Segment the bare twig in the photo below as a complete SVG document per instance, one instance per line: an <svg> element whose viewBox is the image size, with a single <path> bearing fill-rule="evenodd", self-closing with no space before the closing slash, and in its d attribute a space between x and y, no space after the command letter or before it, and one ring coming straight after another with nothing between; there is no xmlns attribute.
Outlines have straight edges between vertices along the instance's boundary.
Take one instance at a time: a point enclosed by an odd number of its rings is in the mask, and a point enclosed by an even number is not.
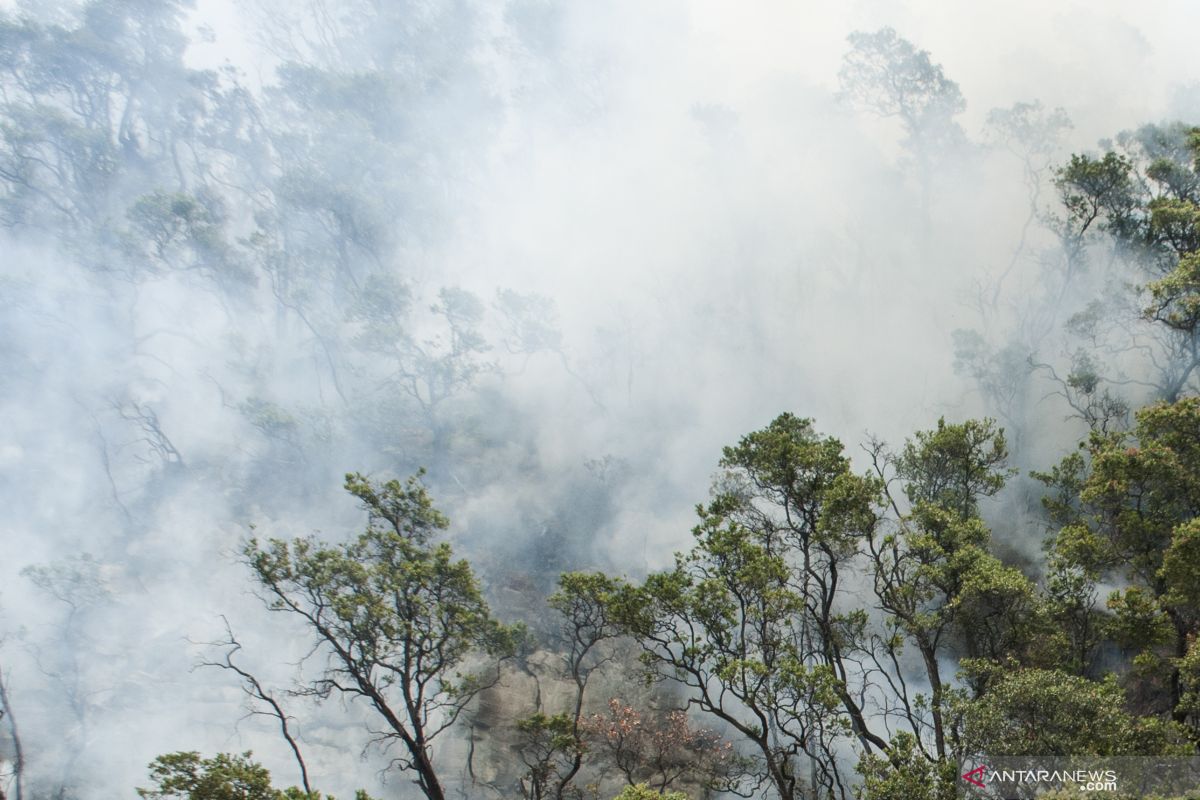
<svg viewBox="0 0 1200 800"><path fill-rule="evenodd" d="M234 673L240 677L242 690L251 700L250 714L274 717L279 723L281 734L292 751L300 772L302 786L307 795L312 795L313 791L310 785L306 765L296 738L291 729L291 718L275 698L261 683L255 675L233 662L234 655L242 649L242 644L235 638L227 618L222 615L226 633L225 641L211 643L215 646L225 648L220 661L202 661L199 666L220 668ZM255 701L265 704L269 710L263 711L254 706Z"/></svg>

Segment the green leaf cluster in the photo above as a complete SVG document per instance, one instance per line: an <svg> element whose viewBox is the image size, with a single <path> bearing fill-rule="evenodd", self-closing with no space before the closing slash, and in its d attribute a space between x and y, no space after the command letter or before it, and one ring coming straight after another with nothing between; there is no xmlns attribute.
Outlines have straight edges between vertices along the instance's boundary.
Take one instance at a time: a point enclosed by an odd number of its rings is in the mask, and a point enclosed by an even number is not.
<svg viewBox="0 0 1200 800"><path fill-rule="evenodd" d="M295 787L280 790L272 787L269 770L252 760L250 751L240 754L221 753L209 758L202 758L198 752L189 751L159 755L149 766L150 777L154 784L153 788L138 788L137 793L146 800L336 800L330 795L322 795L318 792L309 793ZM355 800L373 800L361 790L355 794Z"/></svg>

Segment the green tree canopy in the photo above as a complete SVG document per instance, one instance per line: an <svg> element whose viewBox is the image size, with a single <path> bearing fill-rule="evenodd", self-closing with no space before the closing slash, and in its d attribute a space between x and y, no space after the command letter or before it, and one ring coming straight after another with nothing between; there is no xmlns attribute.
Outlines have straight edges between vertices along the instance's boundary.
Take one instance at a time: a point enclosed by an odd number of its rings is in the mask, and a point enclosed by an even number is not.
<svg viewBox="0 0 1200 800"><path fill-rule="evenodd" d="M1118 643L1136 653L1140 679L1161 690L1145 711L1170 712L1176 721L1196 725L1196 712L1183 699L1195 690L1194 677L1181 667L1200 626L1200 544L1200 398L1190 397L1171 403L1160 403L1138 411L1133 432L1091 435L1083 454L1069 457L1056 470L1039 476L1057 492L1048 502L1053 518L1062 525L1052 538L1052 560L1063 569L1070 569L1092 586L1102 578L1116 579L1124 584L1108 596L1108 632Z"/></svg>
<svg viewBox="0 0 1200 800"><path fill-rule="evenodd" d="M346 489L361 500L369 513L368 529L350 542L335 545L310 538L248 542L244 554L271 608L299 619L328 660L321 676L301 688L322 699L334 694L366 703L383 723L383 739L396 741L403 748L395 763L403 770L412 771L421 791L432 800L441 800L445 794L430 752L432 740L452 726L474 695L500 678L497 660L510 656L522 631L504 626L492 617L468 562L454 559L450 545L432 538L448 525L418 480L375 482L357 473L346 477Z"/></svg>
<svg viewBox="0 0 1200 800"><path fill-rule="evenodd" d="M150 777L154 784L153 788L138 788L137 793L146 800L336 800L332 796L306 792L295 787L280 790L272 787L269 770L251 759L252 753L232 754L222 753L210 758L202 758L198 752L190 751L159 755L149 766ZM355 793L355 800L373 800L362 790Z"/></svg>

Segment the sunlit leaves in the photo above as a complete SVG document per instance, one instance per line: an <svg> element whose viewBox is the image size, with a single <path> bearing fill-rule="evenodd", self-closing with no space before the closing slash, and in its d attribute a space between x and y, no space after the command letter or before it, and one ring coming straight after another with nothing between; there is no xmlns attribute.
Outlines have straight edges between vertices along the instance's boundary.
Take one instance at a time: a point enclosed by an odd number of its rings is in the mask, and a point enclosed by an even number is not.
<svg viewBox="0 0 1200 800"><path fill-rule="evenodd" d="M272 787L269 770L252 760L250 751L240 754L221 753L211 758L202 758L199 753L192 751L171 753L158 756L149 766L150 778L155 784L153 789L138 788L137 793L146 800L334 800L333 796L323 795L318 792L307 792L293 786L281 791ZM364 791L358 791L354 800L372 800Z"/></svg>
<svg viewBox="0 0 1200 800"><path fill-rule="evenodd" d="M863 780L855 795L861 800L948 800L956 796L956 771L952 762L930 761L920 750L914 735L902 731L892 738L888 757L870 755L860 760L857 769Z"/></svg>
<svg viewBox="0 0 1200 800"><path fill-rule="evenodd" d="M1188 752L1181 729L1159 720L1138 718L1124 710L1124 694L1113 675L1102 681L1093 681L1052 670L1027 669L1008 673L993 682L987 694L964 707L964 749L969 754L1010 755L1143 755Z"/></svg>
<svg viewBox="0 0 1200 800"><path fill-rule="evenodd" d="M503 626L493 619L468 562L454 559L450 546L430 539L448 524L435 508L419 480L376 482L358 474L349 474L345 488L360 499L370 514L367 530L344 544L329 544L314 538L247 543L244 554L272 609L295 615L330 659L323 675L302 690L323 698L334 692L367 702L386 726L385 738L400 740L407 753L396 763L413 770L430 798L442 795L428 751L428 742L452 724L475 694L499 678L490 668L470 669L512 653L523 631Z"/></svg>
<svg viewBox="0 0 1200 800"><path fill-rule="evenodd" d="M1159 403L1137 412L1135 429L1129 434L1092 435L1083 454L1073 455L1051 473L1039 476L1058 491L1049 504L1055 520L1066 524L1052 538L1051 564L1055 602L1072 605L1073 635L1095 641L1098 621L1089 606L1097 579L1111 577L1128 582L1108 597L1109 619L1103 621L1103 630L1136 655L1138 679L1162 686L1178 720L1193 714L1183 702L1178 658L1196 632L1200 616L1200 548L1197 544L1197 519L1200 515L1200 399L1186 398L1174 403Z"/></svg>

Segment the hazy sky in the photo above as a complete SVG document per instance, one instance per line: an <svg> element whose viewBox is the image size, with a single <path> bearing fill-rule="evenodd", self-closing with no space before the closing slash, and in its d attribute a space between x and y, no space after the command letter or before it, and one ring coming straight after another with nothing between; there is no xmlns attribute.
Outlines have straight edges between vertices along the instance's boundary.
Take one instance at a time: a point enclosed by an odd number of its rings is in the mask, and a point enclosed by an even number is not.
<svg viewBox="0 0 1200 800"><path fill-rule="evenodd" d="M1000 310L985 325L972 298L1009 263L1029 206L1019 163L1002 151L981 147L938 168L929 241L922 243L914 180L897 125L839 104L837 75L850 32L891 26L941 64L968 101L960 122L977 144L989 110L1031 100L1065 109L1075 125L1059 148L1059 159L1125 129L1178 116L1200 121L1199 4L1104 2L616 2L516 0L504 5L481 2L474 18L482 31L469 58L483 76L488 104L456 84L420 99L428 159L445 167L443 182L421 187L440 216L437 236L404 241L388 263L428 306L442 285L463 286L491 302L498 287L540 293L554 300L563 334L562 357L497 355L502 372L482 379L471 409L493 409L469 432L489 445L439 496L463 551L481 562L580 515L577 489L592 480L586 462L610 456L626 466L582 548L589 563L639 575L687 544L695 503L704 499L722 447L787 410L817 419L818 429L843 437L854 454L868 430L897 442L916 428L987 411L977 391L953 371L952 330L981 327L1001 344L1045 276L1024 260L1006 285ZM193 276L168 275L110 292L54 248L6 243L0 268L12 359L32 366L6 402L0 432L0 502L10 510L0 530L19 557L0 564L0 619L18 663L14 680L33 738L51 736L57 722L33 709L55 691L35 665L37 653L87 653L97 699L86 738L89 769L105 772L92 797L112 797L141 781L148 758L169 749L255 749L286 771L286 752L251 722L232 732L239 698L219 677L189 674L196 650L186 639L212 636L218 613L230 614L265 653L291 648L291 634L259 612L233 554L252 523L268 533L348 532L362 520L335 477L354 469L394 470L396 462L343 419L332 422L335 441L310 448L305 469L329 475L324 493L242 498L245 486L293 480L237 409L252 390L307 420L334 406L315 347L294 328L283 338L269 310L234 311ZM85 551L97 553L119 599L96 613L86 639L55 641L61 617L18 571ZM201 0L193 21L214 33L189 53L195 66L237 65L255 91L271 84L278 59L260 52L249 3ZM112 408L118 395L153 406L192 471L159 473L137 459L137 435ZM374 777L374 761L344 775L336 731L323 730L331 747L317 752L333 791ZM1039 440L1037 457L1054 458L1080 433L1051 402L1043 417L1062 433ZM113 495L140 509L133 545ZM518 18L530 39L513 34Z"/></svg>

